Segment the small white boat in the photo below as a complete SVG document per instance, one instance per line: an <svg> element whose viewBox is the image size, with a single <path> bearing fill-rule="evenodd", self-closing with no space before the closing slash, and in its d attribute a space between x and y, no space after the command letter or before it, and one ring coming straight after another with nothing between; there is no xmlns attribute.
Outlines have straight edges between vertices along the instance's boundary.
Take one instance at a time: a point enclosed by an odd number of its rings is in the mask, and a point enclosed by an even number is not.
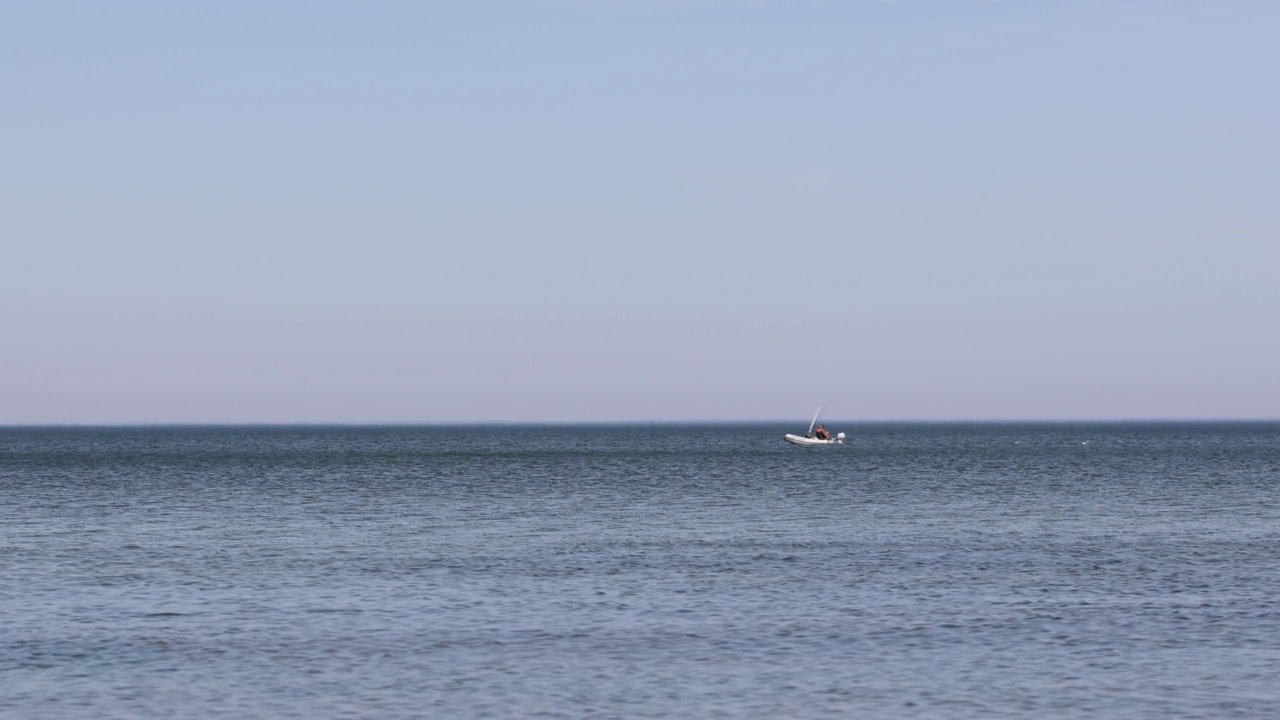
<svg viewBox="0 0 1280 720"><path fill-rule="evenodd" d="M825 439L821 439L816 437L802 436L791 434L785 434L783 439L788 442L799 445L817 445L844 444L845 434L841 432L832 437Z"/></svg>
<svg viewBox="0 0 1280 720"><path fill-rule="evenodd" d="M800 445L820 445L843 444L845 439L845 433L841 432L834 435L829 435L825 438L820 438L815 435L814 428L819 418L825 409L825 406L820 406L814 415L806 435L802 436L794 434L784 434L784 440L790 443Z"/></svg>

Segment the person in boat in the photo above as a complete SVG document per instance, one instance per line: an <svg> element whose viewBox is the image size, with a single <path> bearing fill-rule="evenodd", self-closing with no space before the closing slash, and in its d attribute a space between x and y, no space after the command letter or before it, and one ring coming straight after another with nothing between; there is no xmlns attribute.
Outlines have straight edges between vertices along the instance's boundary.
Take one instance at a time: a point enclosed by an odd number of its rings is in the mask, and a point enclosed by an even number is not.
<svg viewBox="0 0 1280 720"><path fill-rule="evenodd" d="M816 429L814 434L816 438L821 440L825 440L829 439L829 434L823 425L819 425Z"/></svg>

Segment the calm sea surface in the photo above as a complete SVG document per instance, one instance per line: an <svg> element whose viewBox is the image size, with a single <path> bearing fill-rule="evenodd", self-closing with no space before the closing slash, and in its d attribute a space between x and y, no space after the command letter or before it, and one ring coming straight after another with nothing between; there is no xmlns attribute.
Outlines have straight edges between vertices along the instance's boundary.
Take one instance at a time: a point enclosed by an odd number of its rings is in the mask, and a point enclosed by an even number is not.
<svg viewBox="0 0 1280 720"><path fill-rule="evenodd" d="M850 435L844 447L799 448L780 439L796 427L744 426L637 427L0 429L0 716L11 718L673 717L706 718L1280 717L1280 424L1062 425L829 425Z"/></svg>

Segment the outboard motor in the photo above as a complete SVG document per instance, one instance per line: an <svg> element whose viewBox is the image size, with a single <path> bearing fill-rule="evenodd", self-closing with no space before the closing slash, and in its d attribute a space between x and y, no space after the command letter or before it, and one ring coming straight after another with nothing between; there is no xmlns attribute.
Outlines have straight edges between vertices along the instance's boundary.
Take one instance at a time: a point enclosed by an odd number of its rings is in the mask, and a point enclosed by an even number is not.
<svg viewBox="0 0 1280 720"><path fill-rule="evenodd" d="M837 442L842 443L845 441L846 436L844 432L839 432L836 436Z"/></svg>

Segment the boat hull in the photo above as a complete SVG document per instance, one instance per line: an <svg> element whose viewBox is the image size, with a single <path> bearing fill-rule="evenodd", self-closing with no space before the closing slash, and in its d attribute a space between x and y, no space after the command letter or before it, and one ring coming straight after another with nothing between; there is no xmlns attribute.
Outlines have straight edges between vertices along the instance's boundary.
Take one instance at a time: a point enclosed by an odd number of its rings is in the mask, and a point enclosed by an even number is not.
<svg viewBox="0 0 1280 720"><path fill-rule="evenodd" d="M840 438L821 439L812 437L808 437L791 434L785 434L783 439L788 442L799 445L821 445L842 444L843 440Z"/></svg>

